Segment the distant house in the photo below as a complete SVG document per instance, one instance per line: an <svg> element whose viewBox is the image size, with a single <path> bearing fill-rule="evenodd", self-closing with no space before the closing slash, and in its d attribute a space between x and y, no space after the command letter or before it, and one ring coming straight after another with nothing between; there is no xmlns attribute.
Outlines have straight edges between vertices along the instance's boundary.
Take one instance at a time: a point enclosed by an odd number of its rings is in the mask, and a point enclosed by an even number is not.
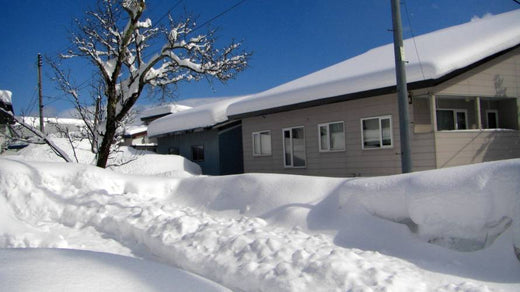
<svg viewBox="0 0 520 292"><path fill-rule="evenodd" d="M193 108L163 117L151 122L148 128L148 136L158 141L157 152L161 154L175 154L180 155L200 165L203 174L212 175L221 175L243 173L241 124L239 120L229 120L227 116L227 107L232 103L243 99L246 97L223 98L218 101L197 106Z"/></svg>
<svg viewBox="0 0 520 292"><path fill-rule="evenodd" d="M55 137L64 137L68 134L73 136L82 132L86 126L84 121L81 119L71 118L43 117L44 125L44 130L45 134L54 136ZM40 117L22 116L17 118L28 125L38 130L40 126ZM21 138L27 139L31 139L35 135L33 133L20 125L15 124L16 131L20 134Z"/></svg>
<svg viewBox="0 0 520 292"><path fill-rule="evenodd" d="M396 174L401 172L399 121L395 82L393 46L389 44L290 82L231 104L228 108L228 119L242 121L242 136L244 172L264 172L332 176L366 176ZM405 41L410 118L413 169L417 171L486 161L520 157L519 105L520 101L520 9L426 34Z"/></svg>
<svg viewBox="0 0 520 292"><path fill-rule="evenodd" d="M167 104L149 108L140 113L139 118L141 122L136 125L126 127L123 136L123 141L122 145L126 146L130 146L136 149L143 150L156 151L157 147L157 139L148 137L147 130L149 124L156 119L191 108L192 107L176 104Z"/></svg>

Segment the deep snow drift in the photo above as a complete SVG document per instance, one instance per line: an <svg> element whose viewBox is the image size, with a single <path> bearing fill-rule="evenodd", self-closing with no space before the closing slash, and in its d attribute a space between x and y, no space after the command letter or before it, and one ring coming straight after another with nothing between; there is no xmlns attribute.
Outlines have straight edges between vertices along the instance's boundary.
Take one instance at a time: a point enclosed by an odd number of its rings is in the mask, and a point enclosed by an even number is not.
<svg viewBox="0 0 520 292"><path fill-rule="evenodd" d="M2 291L123 291L127 292L158 291L198 291L202 292L215 291L231 291L223 287L192 274L163 264L110 254L76 250L56 249L0 249L0 279Z"/></svg>
<svg viewBox="0 0 520 292"><path fill-rule="evenodd" d="M0 158L0 247L9 248L37 247L79 249L112 253L158 261L195 273L237 291L340 291L353 290L432 291L488 291L494 289L513 291L520 289L520 264L513 253L513 243L518 234L520 186L520 159L388 177L343 179L265 174L251 174L220 177L190 176L169 178L123 174L86 165L29 161Z"/></svg>
<svg viewBox="0 0 520 292"><path fill-rule="evenodd" d="M139 150L125 146L121 146L116 152L110 155L108 162L108 168L120 173L130 174L134 173L142 175L170 176L183 177L194 175L199 175L202 173L199 166L181 156L171 155L159 155L149 151ZM70 157L80 163L91 164L95 164L95 156L90 150L90 146L87 140L77 141L73 141L74 151L70 142L63 138L49 138ZM45 144L30 144L9 158L33 161L62 162L63 160L57 156L49 146Z"/></svg>

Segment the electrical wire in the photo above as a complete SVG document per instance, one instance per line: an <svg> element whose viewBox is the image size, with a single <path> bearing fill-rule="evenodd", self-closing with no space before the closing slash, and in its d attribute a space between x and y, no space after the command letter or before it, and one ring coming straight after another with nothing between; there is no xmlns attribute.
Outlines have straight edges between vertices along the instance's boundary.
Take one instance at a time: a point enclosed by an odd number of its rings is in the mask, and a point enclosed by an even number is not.
<svg viewBox="0 0 520 292"><path fill-rule="evenodd" d="M191 31L192 33L201 28L207 25L218 18L228 13L229 12L242 4L248 0L242 0L237 3L224 11L206 21L199 26L198 26Z"/></svg>
<svg viewBox="0 0 520 292"><path fill-rule="evenodd" d="M416 54L416 56L417 56L420 68L423 79L424 80L426 79L423 68L423 65L420 56L416 41L412 23L410 17L410 13L409 13L407 4L405 0L401 0L404 5L405 10L407 19L410 29L410 31Z"/></svg>

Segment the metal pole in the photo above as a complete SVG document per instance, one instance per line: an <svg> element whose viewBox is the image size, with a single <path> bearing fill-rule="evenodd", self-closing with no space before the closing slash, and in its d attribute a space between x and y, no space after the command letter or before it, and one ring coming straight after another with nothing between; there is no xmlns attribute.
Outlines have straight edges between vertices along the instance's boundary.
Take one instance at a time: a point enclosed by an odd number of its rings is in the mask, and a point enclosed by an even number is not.
<svg viewBox="0 0 520 292"><path fill-rule="evenodd" d="M40 132L44 133L44 127L43 108L42 89L41 75L42 59L41 55L42 54L38 53L38 80L39 100L39 110Z"/></svg>
<svg viewBox="0 0 520 292"><path fill-rule="evenodd" d="M408 96L406 76L404 60L404 49L402 35L402 28L400 12L400 5L399 0L391 0L394 45L394 49L396 69L397 93L398 97L400 134L401 156L401 163L402 173L408 173L412 171L411 150L410 144L409 125Z"/></svg>

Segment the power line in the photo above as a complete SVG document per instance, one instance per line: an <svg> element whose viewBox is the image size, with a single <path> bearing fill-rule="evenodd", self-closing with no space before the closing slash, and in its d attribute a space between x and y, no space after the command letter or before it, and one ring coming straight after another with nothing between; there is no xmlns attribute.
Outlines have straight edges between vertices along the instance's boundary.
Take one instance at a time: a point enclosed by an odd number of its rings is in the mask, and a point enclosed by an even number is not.
<svg viewBox="0 0 520 292"><path fill-rule="evenodd" d="M237 3L229 8L222 12L210 19L205 22L199 26L198 26L191 31L192 32L194 32L199 29L207 25L216 19L224 15L242 4L248 0L241 0L241 1Z"/></svg>
<svg viewBox="0 0 520 292"><path fill-rule="evenodd" d="M179 0L165 13L155 22L154 23L154 27L162 21L165 17L169 15L171 11L181 3L185 0Z"/></svg>
<svg viewBox="0 0 520 292"><path fill-rule="evenodd" d="M413 26L410 19L410 14L408 10L407 4L405 0L403 0L403 2L405 9L407 20L410 27L410 31L416 54L416 56L417 56L423 80L426 78L424 72L422 63L418 49L415 38L414 29L413 31Z"/></svg>

